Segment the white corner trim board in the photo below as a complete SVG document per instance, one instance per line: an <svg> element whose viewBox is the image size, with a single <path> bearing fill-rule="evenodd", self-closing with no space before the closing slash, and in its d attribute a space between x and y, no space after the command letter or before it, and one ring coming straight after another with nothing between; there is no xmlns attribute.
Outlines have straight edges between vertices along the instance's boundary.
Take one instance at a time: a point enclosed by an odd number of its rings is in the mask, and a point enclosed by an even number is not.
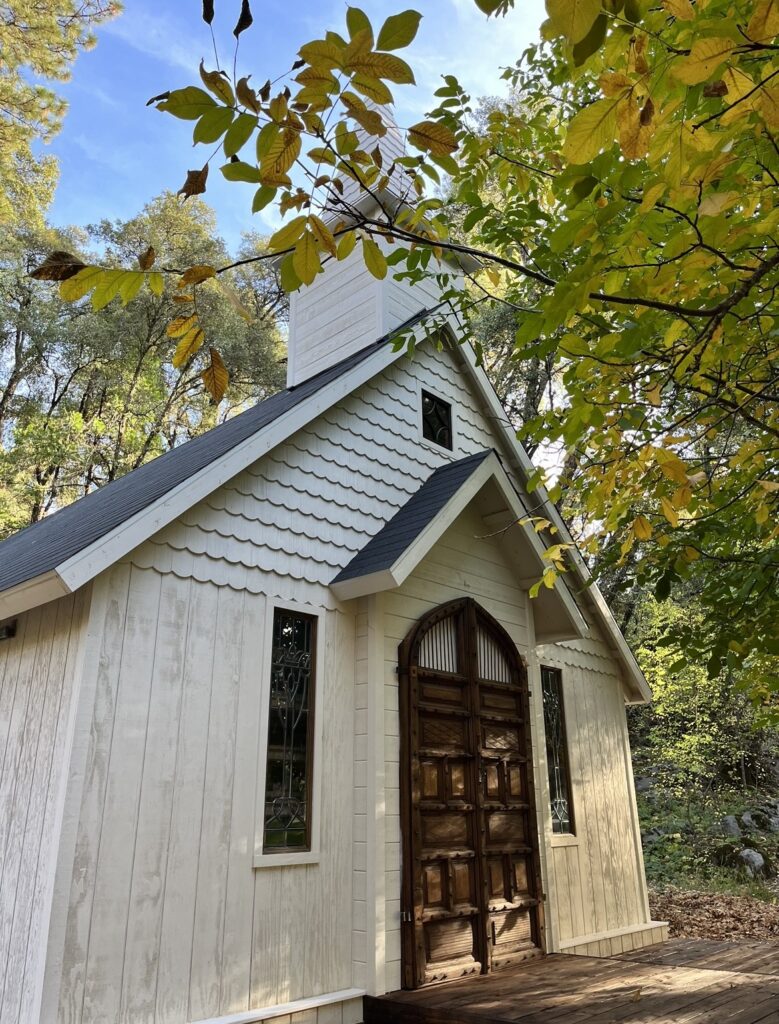
<svg viewBox="0 0 779 1024"><path fill-rule="evenodd" d="M190 1021L189 1024L255 1024L259 1022L320 1007L363 997L367 992L363 989L353 988L301 999L284 1004L240 1012L220 1017Z"/></svg>

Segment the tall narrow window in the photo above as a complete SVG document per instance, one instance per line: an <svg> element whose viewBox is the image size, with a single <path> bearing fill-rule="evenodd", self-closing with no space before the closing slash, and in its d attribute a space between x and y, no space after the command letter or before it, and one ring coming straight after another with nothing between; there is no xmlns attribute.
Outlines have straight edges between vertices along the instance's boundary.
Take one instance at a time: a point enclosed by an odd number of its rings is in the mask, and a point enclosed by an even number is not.
<svg viewBox="0 0 779 1024"><path fill-rule="evenodd" d="M452 451L453 446L452 433L452 416L451 405L442 399L423 390L421 394L422 410L422 433L424 438Z"/></svg>
<svg viewBox="0 0 779 1024"><path fill-rule="evenodd" d="M311 840L311 801L314 723L314 661L316 621L313 617L282 609L274 611L265 798L263 853L310 850Z"/></svg>
<svg viewBox="0 0 779 1024"><path fill-rule="evenodd" d="M562 686L562 675L560 670L541 666L541 670L547 759L553 831L559 834L575 834L571 796L571 789Z"/></svg>

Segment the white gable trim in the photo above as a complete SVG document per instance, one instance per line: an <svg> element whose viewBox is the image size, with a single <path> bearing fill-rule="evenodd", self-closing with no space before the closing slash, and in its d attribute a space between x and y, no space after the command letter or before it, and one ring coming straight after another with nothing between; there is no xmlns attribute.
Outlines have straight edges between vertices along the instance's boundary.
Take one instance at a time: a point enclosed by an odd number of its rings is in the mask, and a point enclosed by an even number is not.
<svg viewBox="0 0 779 1024"><path fill-rule="evenodd" d="M583 586L580 593L605 630L612 651L625 672L626 696L630 702L649 702L652 696L651 690L603 596L593 579L567 527L544 487L539 487L535 491L544 507L544 517L554 524L562 540L571 544L570 553L572 565ZM490 418L504 441L506 450L524 485L536 468L520 444L499 400L483 369L477 365L476 355L468 343L459 343L453 331L453 347L462 354L462 363L474 387L484 402Z"/></svg>
<svg viewBox="0 0 779 1024"><path fill-rule="evenodd" d="M442 536L489 481L494 481L514 519L519 521L527 516L527 511L495 454L491 453L472 473L449 500L388 569L330 584L331 588L341 600L365 596L402 585ZM570 631L559 639L587 638L589 630L564 580L559 579L554 589L570 625ZM530 523L520 526L535 558L535 566L540 576L544 567L543 555L545 546ZM530 585L529 579L521 579L520 584Z"/></svg>

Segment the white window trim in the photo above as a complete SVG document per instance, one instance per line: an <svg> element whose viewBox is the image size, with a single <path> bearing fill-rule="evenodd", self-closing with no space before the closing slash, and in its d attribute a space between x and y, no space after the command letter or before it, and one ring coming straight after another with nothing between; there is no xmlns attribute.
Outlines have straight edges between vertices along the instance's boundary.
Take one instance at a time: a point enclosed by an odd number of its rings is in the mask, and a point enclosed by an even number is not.
<svg viewBox="0 0 779 1024"><path fill-rule="evenodd" d="M453 460L457 458L455 453L459 434L459 425L457 420L455 403L451 399L424 383L420 383L417 394L417 430L418 440L422 445L444 457ZM451 450L424 437L423 416L423 402L422 395L423 391L445 403L449 406L451 419L452 447Z"/></svg>
<svg viewBox="0 0 779 1024"><path fill-rule="evenodd" d="M313 864L318 863L321 855L320 835L324 701L325 678L324 663L326 619L326 609L297 603L269 599L266 608L262 650L260 740L258 745L257 792L253 864L255 869ZM272 640L274 615L276 610L296 612L316 619L316 648L314 655L314 747L312 763L313 774L311 800L310 849L298 852L263 853L265 789L270 701Z"/></svg>

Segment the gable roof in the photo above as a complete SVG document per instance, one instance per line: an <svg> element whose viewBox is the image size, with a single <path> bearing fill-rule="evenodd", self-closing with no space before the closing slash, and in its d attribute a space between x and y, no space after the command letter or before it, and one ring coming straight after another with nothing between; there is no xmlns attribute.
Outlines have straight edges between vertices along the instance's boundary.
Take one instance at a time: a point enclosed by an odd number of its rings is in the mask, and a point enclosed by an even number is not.
<svg viewBox="0 0 779 1024"><path fill-rule="evenodd" d="M491 448L453 462L448 463L436 469L422 486L366 544L345 568L338 573L332 584L338 593L339 584L381 573L390 573L397 561L430 525L476 470L492 453ZM345 593L345 588L341 587L339 593Z"/></svg>
<svg viewBox="0 0 779 1024"><path fill-rule="evenodd" d="M421 325L433 312L440 314L440 305L422 310L389 334L304 382L277 395L81 499L0 543L0 620L77 590L119 559L347 395L404 355L406 347L387 344L396 335L412 328L417 346L428 336ZM516 437L497 396L470 346L460 340L463 328L450 312L444 330L467 378L482 403L507 458L524 484L535 469ZM570 552L574 574L582 585L578 594L604 629L609 647L623 667L628 700L650 700L651 691L617 624L574 544ZM572 542L567 528L543 487L533 492L546 517L556 526L562 539Z"/></svg>
<svg viewBox="0 0 779 1024"><path fill-rule="evenodd" d="M490 511L489 520L500 518L504 550L514 566L521 566L519 585L524 589L543 574L545 545L528 519L527 509L494 449L487 449L437 468L420 488L332 581L331 588L338 597L345 600L400 586L472 501L489 490ZM551 643L589 637L589 629L564 579L551 590L544 588L536 599L536 639L538 643Z"/></svg>

